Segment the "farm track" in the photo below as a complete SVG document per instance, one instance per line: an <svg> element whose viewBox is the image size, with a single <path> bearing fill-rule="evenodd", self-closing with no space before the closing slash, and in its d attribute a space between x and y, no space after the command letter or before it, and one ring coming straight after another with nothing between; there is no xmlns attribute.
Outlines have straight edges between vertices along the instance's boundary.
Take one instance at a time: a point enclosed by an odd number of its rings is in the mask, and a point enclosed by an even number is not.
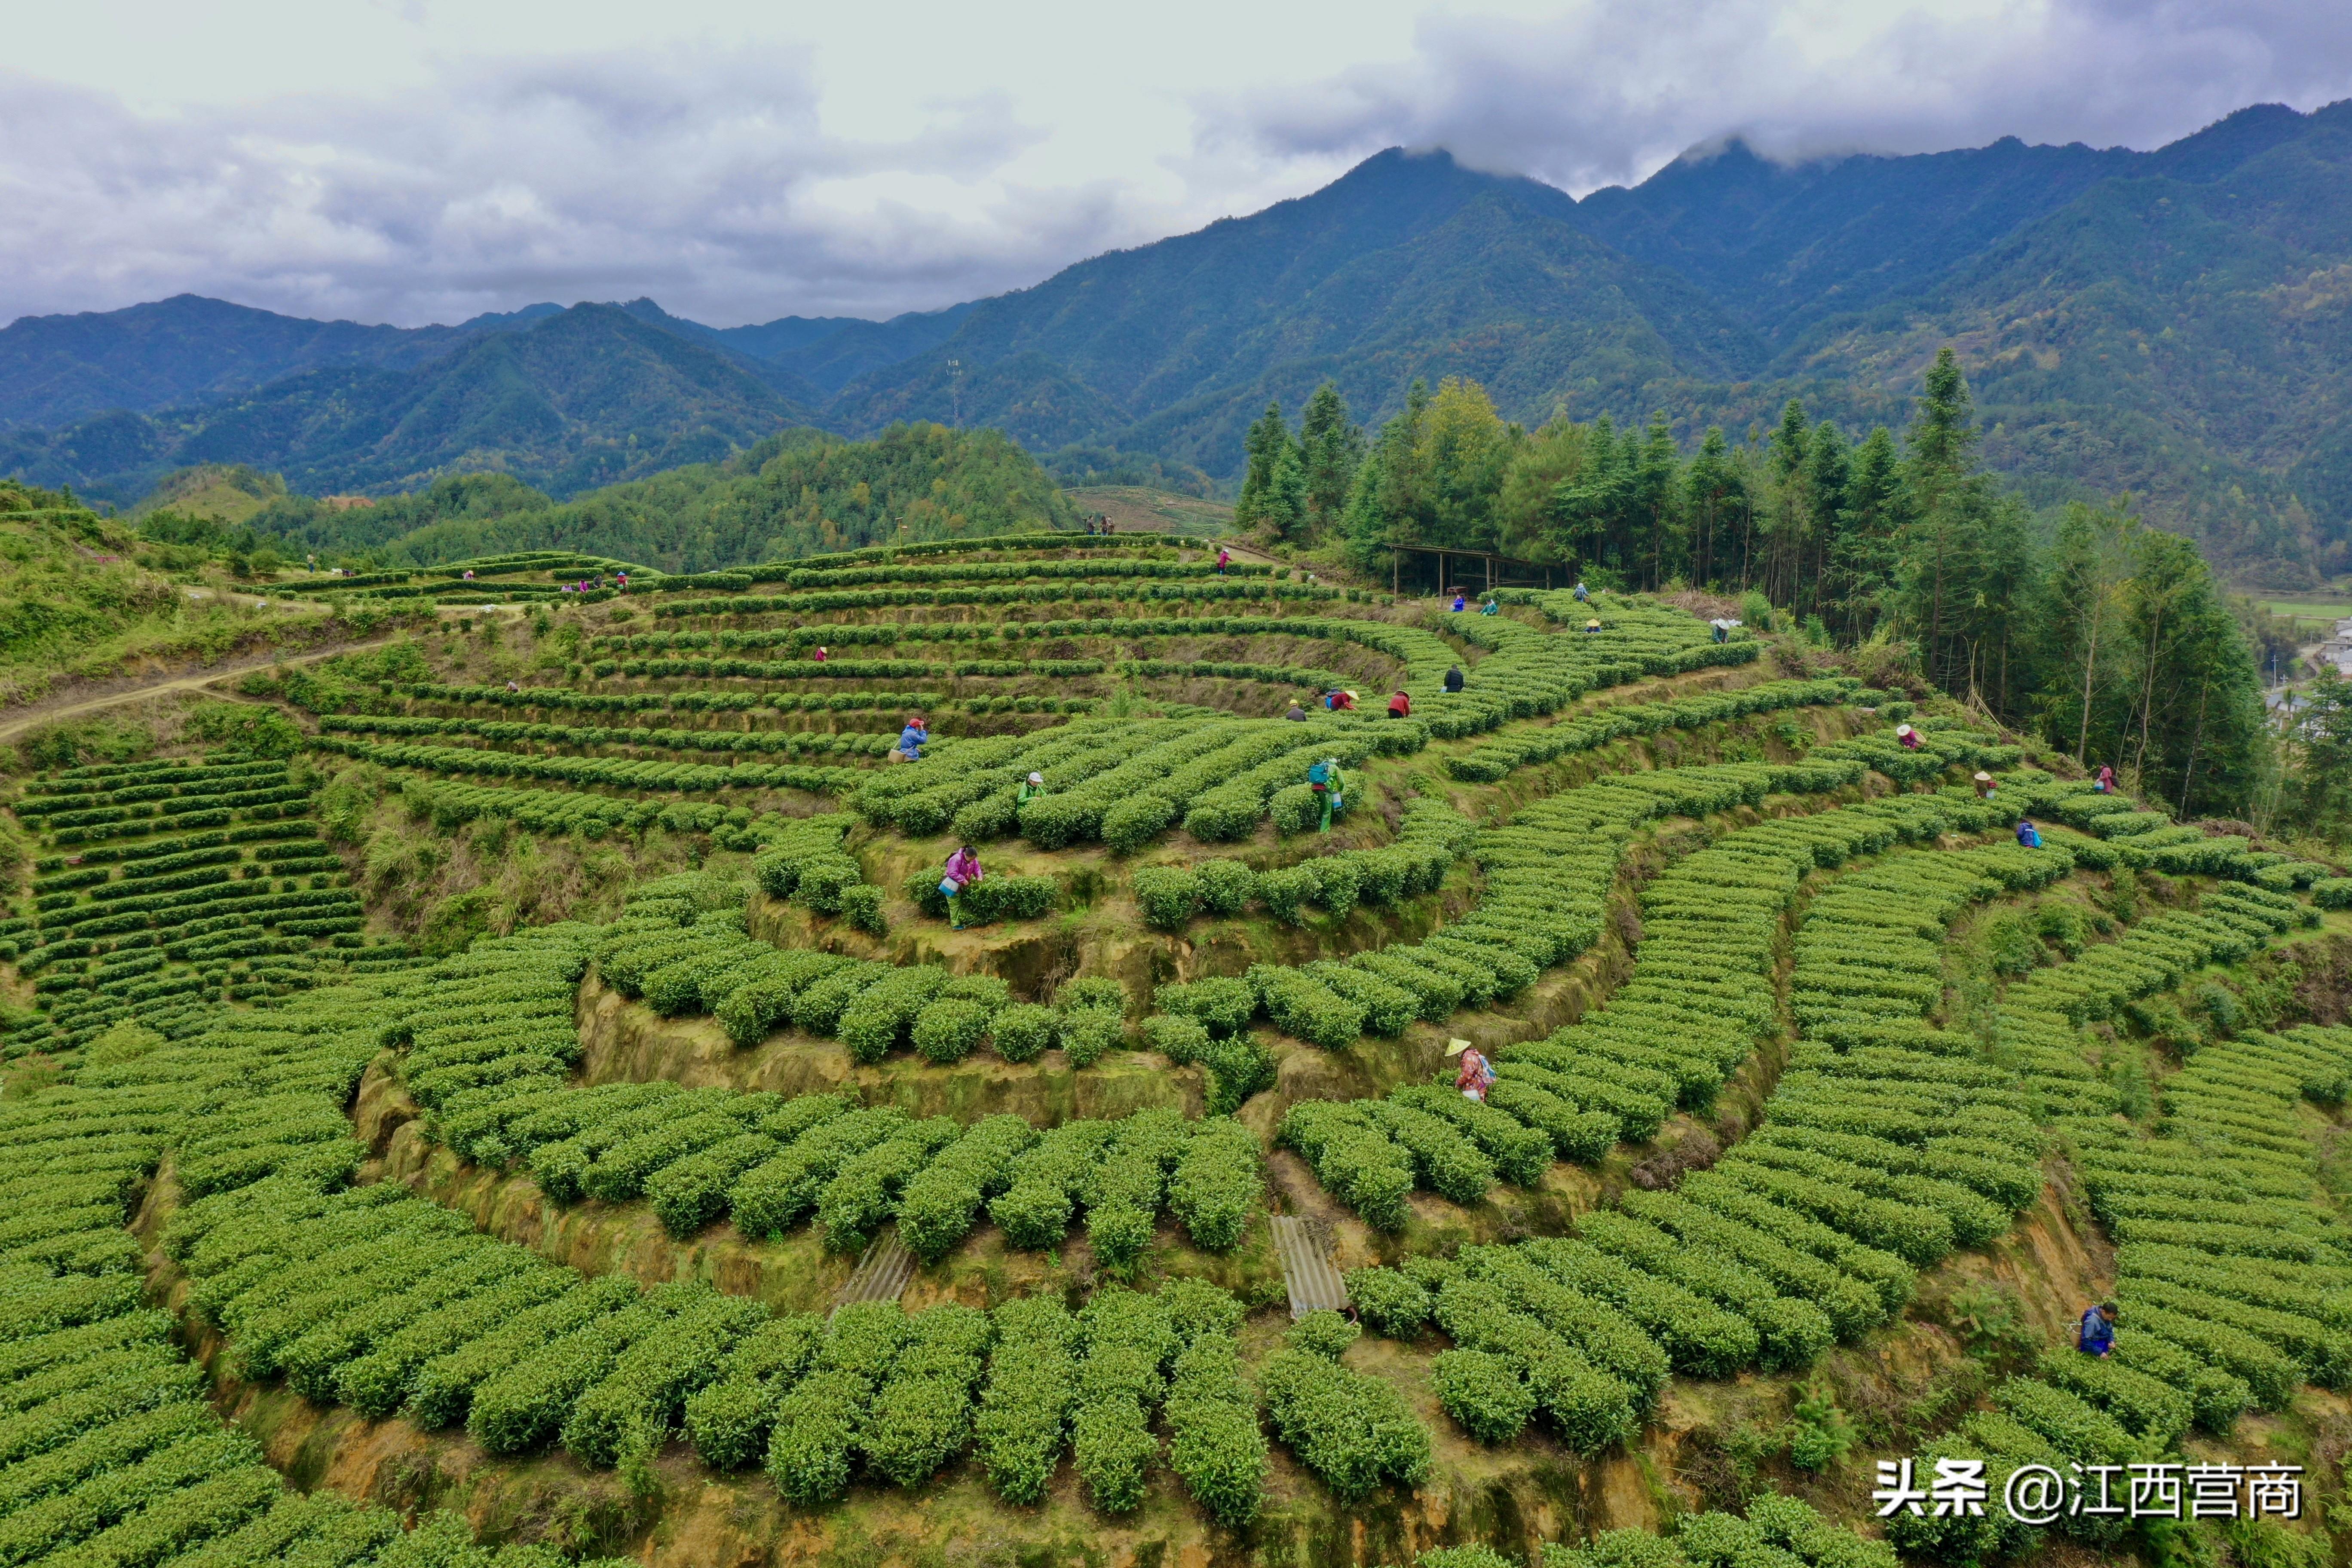
<svg viewBox="0 0 2352 1568"><path fill-rule="evenodd" d="M199 672L159 676L103 695L61 702L37 704L0 721L0 742L38 726L175 691L200 691L218 681L272 666L309 664L375 647L392 640L390 636L337 644L294 657L266 655L249 658ZM214 696L232 700L255 700L226 692L213 692Z"/></svg>

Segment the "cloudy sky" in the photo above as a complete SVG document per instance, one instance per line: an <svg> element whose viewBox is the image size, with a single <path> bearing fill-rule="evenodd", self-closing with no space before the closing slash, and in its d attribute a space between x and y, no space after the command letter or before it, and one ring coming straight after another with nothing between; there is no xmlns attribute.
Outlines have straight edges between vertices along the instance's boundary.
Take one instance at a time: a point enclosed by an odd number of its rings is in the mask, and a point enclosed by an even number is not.
<svg viewBox="0 0 2352 1568"><path fill-rule="evenodd" d="M1533 174L1575 192L1638 180L1687 148L1739 134L1778 157L1973 146L2001 135L2152 148L2252 101L2311 107L2352 95L2352 5L2325 0L1486 0L1440 8L1416 0L1205 0L1159 7L1004 0L996 5L751 5L742 0L79 0L11 7L0 106L0 321L196 291L299 314L418 324L538 301L653 296L674 311L721 325L792 314L889 315L1020 287L1100 249L1144 242L1311 190L1383 145L1444 145L1480 167Z"/></svg>

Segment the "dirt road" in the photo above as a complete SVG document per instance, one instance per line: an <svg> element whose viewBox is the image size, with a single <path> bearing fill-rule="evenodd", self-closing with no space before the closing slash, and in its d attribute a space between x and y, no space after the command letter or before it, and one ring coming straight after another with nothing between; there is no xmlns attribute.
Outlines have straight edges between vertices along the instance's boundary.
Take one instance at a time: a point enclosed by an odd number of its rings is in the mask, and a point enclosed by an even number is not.
<svg viewBox="0 0 2352 1568"><path fill-rule="evenodd" d="M274 662L288 665L306 664L375 646L391 639L380 637L341 644L278 660L266 654L186 674L160 676L105 695L65 701L36 704L17 713L0 717L0 742L40 725L173 691L202 689L219 681L270 666Z"/></svg>

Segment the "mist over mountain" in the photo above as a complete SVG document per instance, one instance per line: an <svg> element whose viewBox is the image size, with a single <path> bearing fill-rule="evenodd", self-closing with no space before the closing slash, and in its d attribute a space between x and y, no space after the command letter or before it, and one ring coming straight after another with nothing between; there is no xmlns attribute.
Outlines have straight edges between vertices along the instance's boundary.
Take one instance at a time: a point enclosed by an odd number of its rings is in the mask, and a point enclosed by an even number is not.
<svg viewBox="0 0 2352 1568"><path fill-rule="evenodd" d="M1737 141L1691 153L1640 184L1574 198L1536 181L1469 170L1443 151L1381 153L1318 192L1176 237L1087 259L1024 290L884 322L811 317L717 329L671 316L653 301L529 310L422 330L307 321L188 296L95 315L24 319L0 332L0 469L126 500L171 467L208 459L280 468L298 489L402 489L467 468L502 468L556 495L712 457L802 422L858 437L911 419L999 427L1035 452L1078 443L1192 464L1229 481L1242 464L1242 431L1271 398L1293 412L1328 377L1364 420L1394 412L1414 378L1476 377L1512 419L1670 416L1686 442L1720 421L1737 439L1793 396L1851 426L1900 421L1937 345L1957 344L1976 391L1989 457L2039 501L2130 490L2155 521L2193 535L2232 569L2293 581L2352 566L2352 104L2311 112L2256 105L2155 153L2002 142L1958 152L1775 164Z"/></svg>

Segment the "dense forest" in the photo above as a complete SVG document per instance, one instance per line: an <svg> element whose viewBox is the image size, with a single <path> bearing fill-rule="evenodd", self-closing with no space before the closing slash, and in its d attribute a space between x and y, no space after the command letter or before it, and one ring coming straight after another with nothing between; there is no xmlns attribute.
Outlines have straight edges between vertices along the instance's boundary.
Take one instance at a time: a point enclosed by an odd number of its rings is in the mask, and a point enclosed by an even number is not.
<svg viewBox="0 0 2352 1568"><path fill-rule="evenodd" d="M1039 527L1076 527L1076 512L1046 470L1000 432L920 424L891 426L872 441L852 442L809 428L786 429L719 463L691 465L593 491L561 504L504 473L454 475L417 491L355 508L298 495L278 498L251 518L254 530L284 541L288 551L416 565L520 550L576 547L676 572L691 572L890 542L907 542Z"/></svg>
<svg viewBox="0 0 2352 1568"><path fill-rule="evenodd" d="M1504 420L1481 385L1461 378L1412 387L1402 410L1370 434L1354 425L1336 385L1317 389L1295 431L1272 405L1250 429L1237 522L1269 536L1338 552L1356 568L1385 579L1399 545L1446 545L1570 567L1598 587L1710 590L1808 632L1818 644L1911 658L1924 678L2095 765L2106 763L2184 816L2326 815L2282 775L2266 723L2255 657L2239 618L2191 542L2144 524L2122 506L2077 503L2038 514L1985 468L1968 381L1948 348L1935 360L1901 435L1883 426L1857 438L1791 401L1766 439L1735 444L1717 426L1685 452L1663 412L1640 427L1558 418L1531 431Z"/></svg>

